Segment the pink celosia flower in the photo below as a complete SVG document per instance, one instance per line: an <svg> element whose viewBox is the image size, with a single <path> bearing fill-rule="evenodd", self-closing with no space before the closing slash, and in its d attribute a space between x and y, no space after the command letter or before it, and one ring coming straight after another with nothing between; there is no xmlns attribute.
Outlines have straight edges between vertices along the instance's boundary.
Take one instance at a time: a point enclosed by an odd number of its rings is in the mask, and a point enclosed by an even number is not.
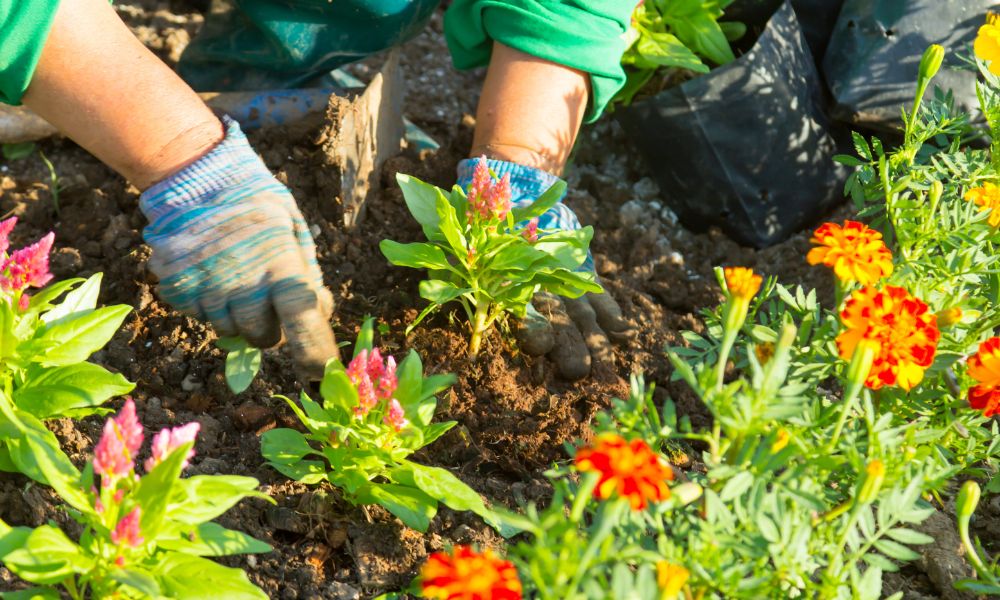
<svg viewBox="0 0 1000 600"><path fill-rule="evenodd" d="M95 473L102 476L102 485L110 486L118 479L132 471L134 467L134 457L141 446L143 438L143 432L136 416L134 402L129 398L124 407L117 417L108 419L105 425L102 436L94 451L93 467Z"/></svg>
<svg viewBox="0 0 1000 600"><path fill-rule="evenodd" d="M17 222L18 218L14 216L0 222L0 255L6 253L10 245L9 237Z"/></svg>
<svg viewBox="0 0 1000 600"><path fill-rule="evenodd" d="M346 373L348 377L356 386L360 384L362 377L368 373L368 349L363 349L357 353L348 365L346 369Z"/></svg>
<svg viewBox="0 0 1000 600"><path fill-rule="evenodd" d="M382 375L379 380L378 391L378 395L380 399L387 400L391 399L398 386L398 382L396 374L396 363L394 358L391 356L386 359L386 364Z"/></svg>
<svg viewBox="0 0 1000 600"><path fill-rule="evenodd" d="M523 232L523 235L528 242L535 243L538 239L538 224L539 220L536 216L535 218L530 219Z"/></svg>
<svg viewBox="0 0 1000 600"><path fill-rule="evenodd" d="M38 288L42 287L52 279L52 275L49 270L49 256L54 240L54 233L50 232L36 243L13 252L0 270L6 274L0 276L0 287L7 291L19 291L31 286Z"/></svg>
<svg viewBox="0 0 1000 600"><path fill-rule="evenodd" d="M500 220L504 220L511 208L512 189L509 174L505 174L498 183L494 184L490 192L489 204L491 212Z"/></svg>
<svg viewBox="0 0 1000 600"><path fill-rule="evenodd" d="M475 206L479 206L482 201L487 195L492 186L492 180L485 156L481 156L477 161L474 171L472 181L469 187L468 197L470 205Z"/></svg>
<svg viewBox="0 0 1000 600"><path fill-rule="evenodd" d="M151 447L152 456L145 463L146 472L149 472L166 459L170 454L183 445L194 442L200 430L200 423L192 422L185 425L171 429L167 427L154 436ZM183 462L182 468L186 467L195 454L194 448L192 446Z"/></svg>
<svg viewBox="0 0 1000 600"><path fill-rule="evenodd" d="M357 385L359 404L355 411L358 416L364 416L373 408L378 404L378 398L373 383L366 372Z"/></svg>
<svg viewBox="0 0 1000 600"><path fill-rule="evenodd" d="M408 425L409 425L409 421L405 417L405 413L401 405L398 400L392 399L389 403L386 413L383 419L384 423L392 427L398 432Z"/></svg>
<svg viewBox="0 0 1000 600"><path fill-rule="evenodd" d="M381 378L385 369L382 357L379 349L375 347L370 354L367 363L367 372L369 377L373 382Z"/></svg>
<svg viewBox="0 0 1000 600"><path fill-rule="evenodd" d="M141 508L136 506L130 513L120 520L116 527L111 533L111 539L114 544L119 545L126 545L134 548L144 543L144 539L140 530Z"/></svg>

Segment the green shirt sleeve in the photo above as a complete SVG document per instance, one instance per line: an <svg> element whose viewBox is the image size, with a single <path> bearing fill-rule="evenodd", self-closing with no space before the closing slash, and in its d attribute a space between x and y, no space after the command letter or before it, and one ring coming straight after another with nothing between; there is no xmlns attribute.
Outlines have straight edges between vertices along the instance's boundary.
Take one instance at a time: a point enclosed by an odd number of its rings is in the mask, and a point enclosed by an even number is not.
<svg viewBox="0 0 1000 600"><path fill-rule="evenodd" d="M29 85L52 24L59 0L0 0L0 103L17 105Z"/></svg>
<svg viewBox="0 0 1000 600"><path fill-rule="evenodd" d="M587 117L588 122L596 119L613 96L625 82L625 75L620 64L621 57L625 49L624 34L628 29L635 0L602 0L589 2L573 0L455 0L445 15L445 34L456 68L465 69L488 64L494 40L528 54L589 73L592 84L592 96Z"/></svg>

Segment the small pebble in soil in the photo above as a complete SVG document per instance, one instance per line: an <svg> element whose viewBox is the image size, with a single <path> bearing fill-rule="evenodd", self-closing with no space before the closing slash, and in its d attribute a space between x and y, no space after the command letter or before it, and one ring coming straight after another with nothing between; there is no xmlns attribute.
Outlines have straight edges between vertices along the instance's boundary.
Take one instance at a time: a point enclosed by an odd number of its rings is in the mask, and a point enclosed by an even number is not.
<svg viewBox="0 0 1000 600"><path fill-rule="evenodd" d="M334 600L360 600L361 596L361 592L350 585L342 582L335 582L330 583L327 587L326 593Z"/></svg>

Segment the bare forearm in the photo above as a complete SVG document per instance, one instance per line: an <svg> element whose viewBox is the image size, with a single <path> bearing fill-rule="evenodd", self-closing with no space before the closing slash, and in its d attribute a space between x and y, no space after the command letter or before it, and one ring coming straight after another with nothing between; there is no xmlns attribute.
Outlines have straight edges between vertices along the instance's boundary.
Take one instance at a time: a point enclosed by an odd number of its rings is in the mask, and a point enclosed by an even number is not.
<svg viewBox="0 0 1000 600"><path fill-rule="evenodd" d="M477 124L470 156L482 155L538 168L556 174L561 174L571 151L588 105L590 79L587 74L513 49L497 42L494 48L477 113Z"/></svg>
<svg viewBox="0 0 1000 600"><path fill-rule="evenodd" d="M30 85L23 99L24 104L54 125L69 137L142 189L173 173L201 156L222 139L224 131L220 121L186 84L133 36L106 0L63 0Z"/></svg>

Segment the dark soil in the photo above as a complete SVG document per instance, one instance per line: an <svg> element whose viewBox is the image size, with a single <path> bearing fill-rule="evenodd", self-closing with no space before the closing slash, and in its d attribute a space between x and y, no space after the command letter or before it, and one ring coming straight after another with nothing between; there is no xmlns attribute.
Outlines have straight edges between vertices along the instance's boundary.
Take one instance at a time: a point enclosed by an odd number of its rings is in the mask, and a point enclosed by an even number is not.
<svg viewBox="0 0 1000 600"><path fill-rule="evenodd" d="M470 147L476 94L483 72L459 73L450 70L438 16L427 31L402 49L410 93L407 115L443 144L439 152L405 153L389 162L382 175L383 191L370 200L364 225L353 231L343 231L337 184L317 141L325 124L320 120L256 132L250 138L267 163L291 189L314 232L326 281L338 301L332 324L340 340L353 340L364 315L373 315L391 331L376 342L398 356L415 348L431 372L456 372L459 382L441 398L440 420L457 420L458 427L415 458L449 469L492 501L510 504L544 497L548 489L542 474L549 464L567 458L563 445L588 436L592 416L626 393L629 373L641 371L658 384L657 400L671 396L698 427L707 424L707 415L695 397L671 379L664 346L681 344L680 330L702 328L698 312L721 298L711 270L716 265L744 265L828 292L826 274L806 266L807 232L765 252L742 248L716 232L695 235L678 226L643 165L611 118L585 129L568 178L572 190L568 202L596 232L593 248L599 274L639 333L631 343L615 348L615 366L574 384L559 379L551 362L520 355L508 334L491 334L478 361L466 360L467 338L461 316L445 310L406 337L402 333L423 305L417 293L418 271L390 267L377 248L380 239L415 240L420 234L393 182L398 171L448 187L454 182L454 167ZM135 306L120 333L92 359L138 382L134 396L148 436L162 427L197 420L203 427L190 473L231 473L256 477L278 505L246 500L219 520L274 545L274 553L229 560L274 598L366 598L408 586L427 554L453 543L501 544L500 538L476 518L443 508L426 535L410 530L379 507L358 508L345 503L336 490L294 484L262 463L259 435L276 426L292 426L295 417L276 394L295 396L301 389L282 350L267 350L260 377L238 397L224 385L222 352L215 347L211 329L170 309L154 296L155 280L145 267L151 250L140 239L145 220L137 208L138 192L71 142L57 139L39 145L60 176L57 213L47 171L38 155L0 166L0 213L19 215L23 224L15 232L15 246L54 229L57 238L52 267L58 278L104 272L102 302ZM119 12L160 56L172 64L201 21L193 2L116 2ZM16 476L0 475L0 517L13 524L39 525L50 517L69 527L66 516L54 509L53 494ZM101 418L52 424L73 459L82 462L100 434ZM901 585L916 599L935 592L922 573L912 573ZM364 79L380 64L377 57L351 70ZM12 589L14 578L0 567L0 590Z"/></svg>

